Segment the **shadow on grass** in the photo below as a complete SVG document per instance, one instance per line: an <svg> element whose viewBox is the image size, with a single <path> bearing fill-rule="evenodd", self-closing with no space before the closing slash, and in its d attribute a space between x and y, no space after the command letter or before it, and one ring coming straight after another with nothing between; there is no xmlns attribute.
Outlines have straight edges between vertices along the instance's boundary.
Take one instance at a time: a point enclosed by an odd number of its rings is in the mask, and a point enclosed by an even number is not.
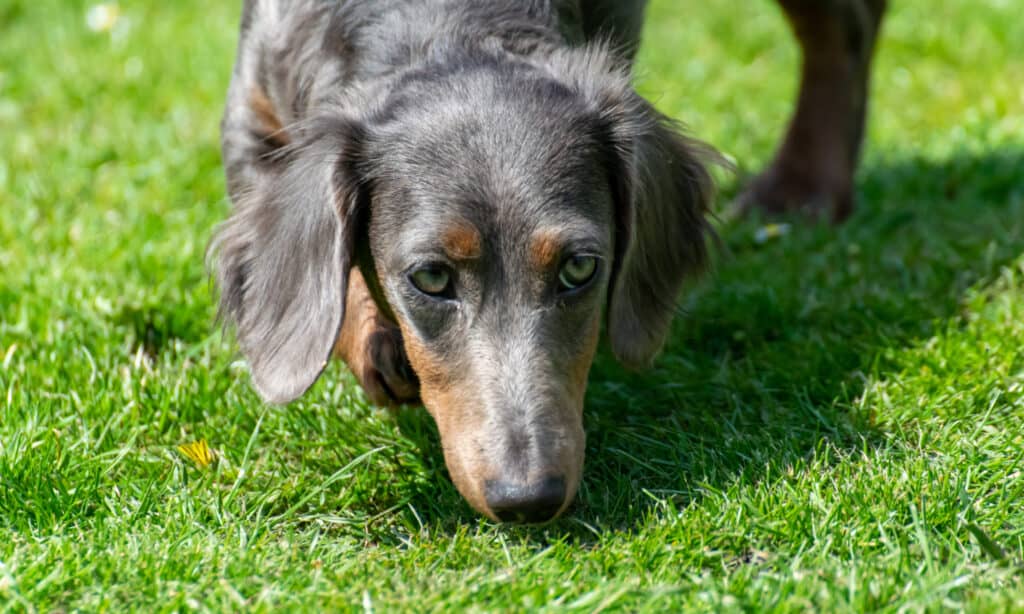
<svg viewBox="0 0 1024 614"><path fill-rule="evenodd" d="M700 500L706 493L753 484L799 467L803 460L824 450L853 451L882 441L871 417L856 407L867 379L894 375L896 352L932 335L936 324L958 316L964 291L987 281L1024 249L1024 149L1009 149L933 160L912 157L871 163L862 171L860 211L841 228L817 227L795 220L791 234L764 246L751 240L757 225L751 220L722 231L727 246L714 277L691 292L667 349L653 370L642 374L624 373L604 351L592 370L587 406L587 468L577 503L567 518L544 530L527 533L541 541L559 536L590 541L592 530L629 529L643 522L644 515L668 500L679 509ZM408 494L423 520L449 527L475 518L447 480ZM445 472L440 448L426 412L401 414L401 431L412 438L438 476ZM828 454L834 462L842 462L843 454Z"/></svg>

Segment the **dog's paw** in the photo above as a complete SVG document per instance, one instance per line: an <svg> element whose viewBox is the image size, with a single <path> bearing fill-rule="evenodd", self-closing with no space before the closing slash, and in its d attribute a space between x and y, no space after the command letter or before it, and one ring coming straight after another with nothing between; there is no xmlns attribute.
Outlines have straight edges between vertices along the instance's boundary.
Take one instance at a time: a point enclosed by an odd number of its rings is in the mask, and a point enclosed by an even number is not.
<svg viewBox="0 0 1024 614"><path fill-rule="evenodd" d="M366 341L366 361L361 374L357 374L367 395L373 403L380 405L390 405L417 402L419 397L419 381L411 366L405 351L401 333L398 328L382 326L368 334Z"/></svg>
<svg viewBox="0 0 1024 614"><path fill-rule="evenodd" d="M344 320L335 347L335 355L343 360L361 384L369 400L375 404L385 406L416 402L419 398L419 381L411 367L405 351L401 331L395 324L382 315L370 293L362 276L357 269L352 269L349 281Z"/></svg>
<svg viewBox="0 0 1024 614"><path fill-rule="evenodd" d="M400 329L378 317L363 319L356 330L344 330L337 348L337 355L344 360L361 385L368 399L375 405L386 406L417 402L419 398L419 382L406 355Z"/></svg>
<svg viewBox="0 0 1024 614"><path fill-rule="evenodd" d="M816 221L841 222L853 212L854 198L851 186L852 178L829 179L836 174L823 169L811 168L809 172L787 172L783 169L773 165L752 180L730 206L727 217L748 215L756 210L769 217L787 214L804 215Z"/></svg>

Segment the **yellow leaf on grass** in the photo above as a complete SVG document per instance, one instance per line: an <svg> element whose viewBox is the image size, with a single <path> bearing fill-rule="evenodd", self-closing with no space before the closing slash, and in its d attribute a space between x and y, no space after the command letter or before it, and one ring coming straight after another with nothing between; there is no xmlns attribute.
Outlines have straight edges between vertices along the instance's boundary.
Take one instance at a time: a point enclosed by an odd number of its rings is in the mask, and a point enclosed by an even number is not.
<svg viewBox="0 0 1024 614"><path fill-rule="evenodd" d="M177 448L180 453L192 461L200 468L205 468L216 462L216 455L209 447L205 439L194 442L180 445Z"/></svg>

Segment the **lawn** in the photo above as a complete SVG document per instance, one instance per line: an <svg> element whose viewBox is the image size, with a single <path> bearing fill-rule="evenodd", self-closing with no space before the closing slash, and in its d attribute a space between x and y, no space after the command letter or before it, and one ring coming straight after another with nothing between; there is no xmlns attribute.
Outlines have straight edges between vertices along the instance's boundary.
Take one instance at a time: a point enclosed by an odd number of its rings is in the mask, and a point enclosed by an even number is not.
<svg viewBox="0 0 1024 614"><path fill-rule="evenodd" d="M0 611L348 610L642 610L923 610L1024 611L1024 256L1024 21L1015 0L895 1L881 41L868 146L858 182L859 210L838 229L793 220L791 233L759 243L757 219L724 224L715 274L689 290L666 353L649 373L627 374L604 352L596 361L588 394L586 474L577 503L563 520L539 529L494 526L474 515L448 480L434 428L420 407L392 413L372 407L339 364L301 400L286 407L265 406L254 393L232 341L214 327L213 293L203 263L206 242L228 210L219 158L218 122L237 37L238 2L125 1L111 29L87 27L88 4L73 0L1 0L0 5ZM721 204L769 157L787 116L795 84L797 51L773 2L654 2L637 76L641 91L737 163L736 175L721 175ZM221 460L204 470L179 454L177 445L205 438Z"/></svg>

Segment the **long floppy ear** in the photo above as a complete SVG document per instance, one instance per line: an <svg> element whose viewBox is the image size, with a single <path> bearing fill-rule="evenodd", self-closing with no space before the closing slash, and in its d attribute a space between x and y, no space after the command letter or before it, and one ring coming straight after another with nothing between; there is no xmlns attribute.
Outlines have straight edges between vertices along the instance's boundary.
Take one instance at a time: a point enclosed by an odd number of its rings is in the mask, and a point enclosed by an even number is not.
<svg viewBox="0 0 1024 614"><path fill-rule="evenodd" d="M356 157L362 139L360 127L345 120L323 120L303 131L305 135L286 148L276 170L236 200L234 214L222 225L212 246L217 260L217 281L220 288L220 318L236 327L239 344L249 362L254 386L265 401L287 403L304 393L316 381L331 355L342 322L349 271L352 266L359 212L365 205L360 182L355 175Z"/></svg>
<svg viewBox="0 0 1024 614"><path fill-rule="evenodd" d="M705 217L714 196L714 183L703 162L718 158L710 147L684 136L677 126L630 89L604 101L600 112L607 124L614 151L612 173L619 227L616 237L616 262L609 297L607 328L613 352L622 363L631 367L648 366L660 351L669 332L684 282L704 271L708 261L708 239L713 234Z"/></svg>
<svg viewBox="0 0 1024 614"><path fill-rule="evenodd" d="M705 218L714 195L714 185L704 163L721 161L721 157L708 146L684 136L679 128L634 91L628 65L604 43L555 53L545 68L577 90L596 117L609 153L609 173L615 197L617 214L616 257L609 295L607 328L614 354L626 366L643 367L651 363L665 342L684 281L707 268L709 238L713 233Z"/></svg>

